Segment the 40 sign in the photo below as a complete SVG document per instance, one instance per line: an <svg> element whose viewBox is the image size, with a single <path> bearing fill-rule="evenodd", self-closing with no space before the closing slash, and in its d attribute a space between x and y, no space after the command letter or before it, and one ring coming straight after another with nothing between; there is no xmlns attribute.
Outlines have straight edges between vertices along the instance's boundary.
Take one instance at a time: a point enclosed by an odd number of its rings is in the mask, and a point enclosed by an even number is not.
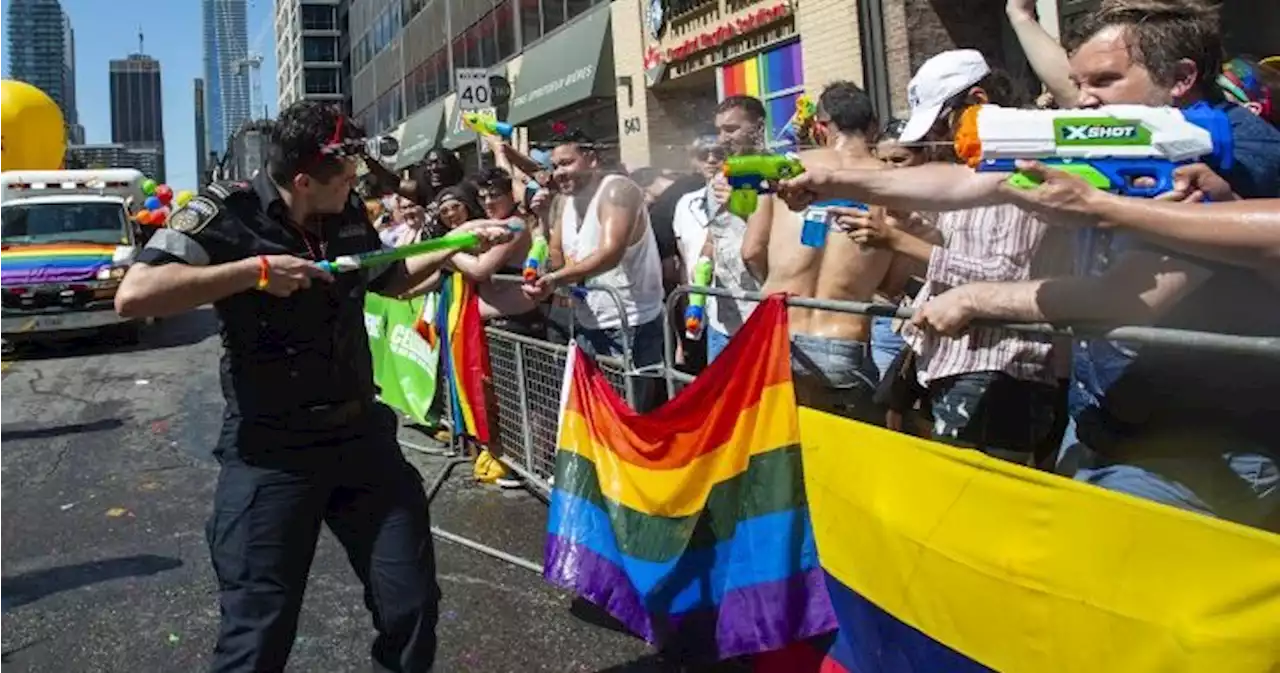
<svg viewBox="0 0 1280 673"><path fill-rule="evenodd" d="M455 70L455 88L460 109L469 111L492 107L493 103L489 83L489 76L487 70L482 68L460 68Z"/></svg>
<svg viewBox="0 0 1280 673"><path fill-rule="evenodd" d="M470 111L490 108L505 104L510 100L511 86L506 78L498 75L489 75L487 70L478 68L464 68L455 70L455 89L458 93L459 108Z"/></svg>

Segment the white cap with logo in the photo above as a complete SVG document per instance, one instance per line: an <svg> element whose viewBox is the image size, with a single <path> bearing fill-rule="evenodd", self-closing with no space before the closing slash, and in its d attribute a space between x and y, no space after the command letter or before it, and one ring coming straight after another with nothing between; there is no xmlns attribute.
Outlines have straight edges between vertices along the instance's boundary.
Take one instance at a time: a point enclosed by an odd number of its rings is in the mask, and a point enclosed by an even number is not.
<svg viewBox="0 0 1280 673"><path fill-rule="evenodd" d="M991 70L980 51L971 49L945 51L927 60L917 71L908 84L908 96L910 108L910 117L903 129L899 141L905 143L917 142L924 138L935 123L947 101L964 92L984 78Z"/></svg>

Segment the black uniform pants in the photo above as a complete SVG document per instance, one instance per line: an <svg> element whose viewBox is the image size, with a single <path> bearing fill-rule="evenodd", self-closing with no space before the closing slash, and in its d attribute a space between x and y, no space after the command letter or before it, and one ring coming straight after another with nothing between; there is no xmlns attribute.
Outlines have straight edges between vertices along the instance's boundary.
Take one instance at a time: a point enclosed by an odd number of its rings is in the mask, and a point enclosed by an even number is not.
<svg viewBox="0 0 1280 673"><path fill-rule="evenodd" d="M396 417L386 406L372 404L338 430L285 431L242 422L234 432L235 451L228 447L220 456L222 466L207 535L220 592L221 625L212 668L213 672L283 671L294 641L299 613L322 522L327 524L346 549L350 564L361 581L377 634L371 650L375 672L418 673L431 670L435 656L439 593L425 492L417 471L404 460L396 440Z"/></svg>

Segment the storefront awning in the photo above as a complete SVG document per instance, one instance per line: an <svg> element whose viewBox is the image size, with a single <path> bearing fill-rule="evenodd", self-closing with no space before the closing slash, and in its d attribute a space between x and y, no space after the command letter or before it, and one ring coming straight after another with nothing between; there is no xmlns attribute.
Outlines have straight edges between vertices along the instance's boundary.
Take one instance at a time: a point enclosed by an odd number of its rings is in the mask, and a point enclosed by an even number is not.
<svg viewBox="0 0 1280 673"><path fill-rule="evenodd" d="M611 97L615 95L610 3L602 3L571 23L545 42L530 49L525 53L518 77L514 83L506 121L519 125L591 97Z"/></svg>
<svg viewBox="0 0 1280 673"><path fill-rule="evenodd" d="M445 110L444 99L442 98L423 108L406 119L400 141L400 150L396 157L395 170L402 170L420 161L439 139Z"/></svg>

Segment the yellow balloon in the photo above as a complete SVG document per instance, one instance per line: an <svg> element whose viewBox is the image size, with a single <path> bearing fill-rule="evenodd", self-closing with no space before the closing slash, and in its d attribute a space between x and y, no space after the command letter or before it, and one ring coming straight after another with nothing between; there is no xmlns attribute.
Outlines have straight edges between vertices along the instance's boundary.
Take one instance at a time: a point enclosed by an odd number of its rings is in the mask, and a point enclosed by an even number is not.
<svg viewBox="0 0 1280 673"><path fill-rule="evenodd" d="M0 86L0 170L56 170L63 167L66 148L66 131L62 114L52 99L39 89L29 84L13 80L2 80Z"/></svg>
<svg viewBox="0 0 1280 673"><path fill-rule="evenodd" d="M180 190L174 198L175 203L179 207L185 206L195 195L189 190Z"/></svg>

